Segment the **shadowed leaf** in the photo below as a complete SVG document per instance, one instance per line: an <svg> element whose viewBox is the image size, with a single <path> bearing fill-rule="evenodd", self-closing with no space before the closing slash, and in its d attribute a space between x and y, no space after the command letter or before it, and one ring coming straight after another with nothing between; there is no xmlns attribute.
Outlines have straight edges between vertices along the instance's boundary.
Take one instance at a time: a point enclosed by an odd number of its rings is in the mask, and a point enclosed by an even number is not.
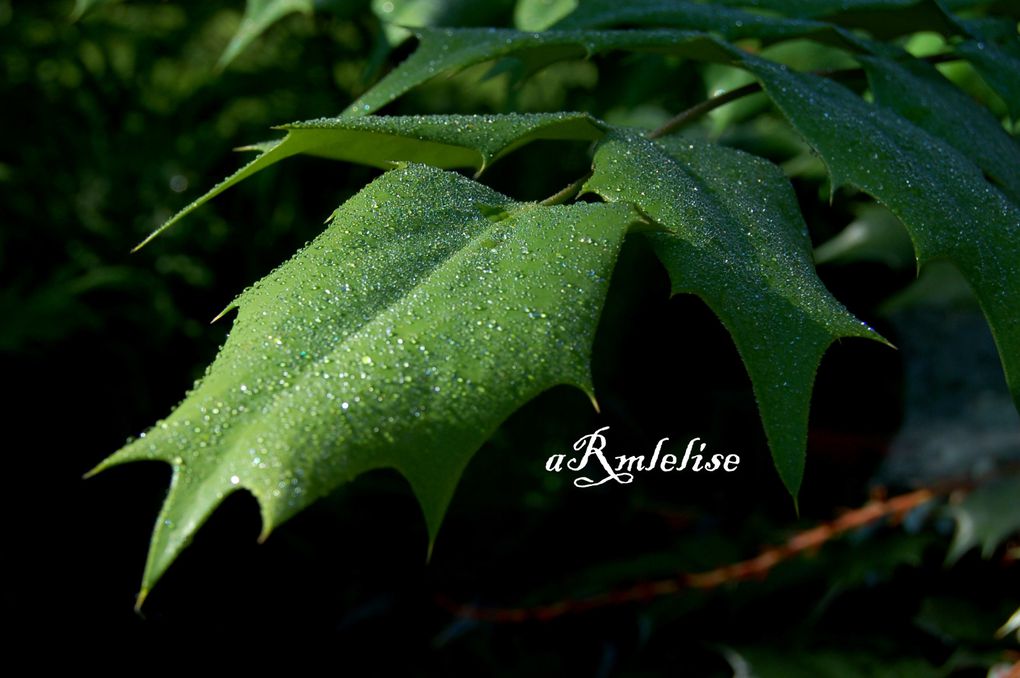
<svg viewBox="0 0 1020 678"><path fill-rule="evenodd" d="M873 330L854 318L829 294L813 270L810 241L791 186L777 167L762 159L716 145L669 140L667 148L633 134L613 133L596 150L594 175L585 187L609 201L629 201L670 232L648 234L652 247L669 272L673 293L693 293L704 299L731 333L750 376L777 469L790 493L796 498L803 474L809 407L815 373L825 349L834 341L845 336L881 339Z"/></svg>

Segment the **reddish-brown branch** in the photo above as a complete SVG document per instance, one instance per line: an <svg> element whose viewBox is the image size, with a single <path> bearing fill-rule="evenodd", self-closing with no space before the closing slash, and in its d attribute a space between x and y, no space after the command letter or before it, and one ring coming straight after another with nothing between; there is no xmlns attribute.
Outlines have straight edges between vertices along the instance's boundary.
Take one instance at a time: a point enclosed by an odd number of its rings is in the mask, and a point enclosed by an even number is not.
<svg viewBox="0 0 1020 678"><path fill-rule="evenodd" d="M636 602L644 602L687 589L712 589L734 582L762 579L777 565L805 552L816 550L835 537L885 518L900 519L908 512L955 488L948 486L943 489L921 489L887 499L876 497L860 508L846 512L831 522L795 534L782 545L766 548L756 557L700 573L683 573L673 578L636 584L629 588L581 599L561 601L541 606L522 608L484 607L460 604L440 594L436 598L437 604L458 616L479 621L510 623L530 621L546 621L567 614L574 614L598 608Z"/></svg>

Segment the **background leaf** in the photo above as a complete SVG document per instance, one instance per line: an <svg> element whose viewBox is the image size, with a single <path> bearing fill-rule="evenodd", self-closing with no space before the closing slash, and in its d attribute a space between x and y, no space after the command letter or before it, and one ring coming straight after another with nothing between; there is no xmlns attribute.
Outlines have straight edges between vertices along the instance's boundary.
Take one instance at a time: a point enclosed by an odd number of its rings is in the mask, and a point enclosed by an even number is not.
<svg viewBox="0 0 1020 678"><path fill-rule="evenodd" d="M982 558L990 558L1003 541L1020 530L1020 518L1015 510L1017 498L1020 494L1020 476L1013 475L994 480L982 485L970 493L957 505L951 507L951 514L955 521L956 529L947 557L947 563L952 564L973 548L980 547Z"/></svg>
<svg viewBox="0 0 1020 678"><path fill-rule="evenodd" d="M273 24L289 14L295 13L312 14L314 7L314 0L246 0L246 5L239 27L221 56L218 64L220 68L226 67L260 35Z"/></svg>

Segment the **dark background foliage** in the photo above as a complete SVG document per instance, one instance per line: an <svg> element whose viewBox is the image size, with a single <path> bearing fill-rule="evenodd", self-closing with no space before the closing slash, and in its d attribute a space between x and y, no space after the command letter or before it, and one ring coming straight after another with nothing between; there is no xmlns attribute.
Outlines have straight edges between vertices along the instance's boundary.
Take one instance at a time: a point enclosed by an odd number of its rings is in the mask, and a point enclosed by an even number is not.
<svg viewBox="0 0 1020 678"><path fill-rule="evenodd" d="M819 371L801 513L797 518L771 465L746 375L724 328L698 299L668 296L667 278L639 238L627 243L604 316L594 359L601 416L575 390L555 389L518 412L476 456L461 483L430 563L425 564L425 527L410 489L396 473L370 473L288 523L260 546L257 504L246 494L231 496L155 590L141 617L132 608L151 528L170 476L166 466L137 463L83 482L82 473L169 411L212 359L230 323L207 323L228 301L315 235L331 210L377 174L374 170L310 159L293 159L232 190L136 255L128 250L200 191L238 166L233 147L271 137L270 125L336 114L411 47L386 51L378 22L368 11L287 18L220 74L214 64L238 23L240 4L125 2L72 23L68 2L14 3L0 0L0 369L5 387L5 607L8 639L101 636L153 646L169 637L232 636L271 639L298 633L377 667L434 674L731 674L725 655L736 650L762 675L981 675L1012 646L991 636L1016 606L1016 568L1001 550L987 562L973 551L951 568L943 567L952 523L934 511L897 525L879 523L775 568L766 579L512 626L459 619L435 603L436 593L467 604L518 607L573 599L749 558L764 546L865 502L909 407L904 353L853 340L832 348ZM388 113L583 109L607 118L653 123L706 97L705 72L666 57L642 56L556 66L516 89L500 77L480 83L478 69L415 92ZM544 461L596 427L608 425L614 451L649 451L661 436L682 443L696 435L743 458L739 473L724 477L647 474L632 485L581 491L543 469ZM496 166L485 181L520 199L540 199L584 173L586 146L548 143L531 146ZM819 269L835 296L897 343L911 342L877 306L913 281L913 270L861 262ZM794 180L814 237L821 243L850 221L861 196L841 195L829 206L820 179L809 173ZM796 145L738 118L725 138L783 161L795 156ZM883 483L893 493L910 485L902 475Z"/></svg>

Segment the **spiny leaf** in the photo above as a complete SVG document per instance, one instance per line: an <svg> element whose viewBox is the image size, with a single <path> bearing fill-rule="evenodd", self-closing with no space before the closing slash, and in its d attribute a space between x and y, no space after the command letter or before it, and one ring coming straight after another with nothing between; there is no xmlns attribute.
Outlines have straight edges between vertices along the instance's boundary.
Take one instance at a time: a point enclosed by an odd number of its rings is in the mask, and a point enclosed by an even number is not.
<svg viewBox="0 0 1020 678"><path fill-rule="evenodd" d="M956 523L956 529L947 557L947 563L952 564L974 547L980 547L982 557L990 558L998 547L1006 538L1020 530L1020 514L1015 510L1017 499L1020 494L1020 476L1010 476L991 481L974 490L958 505L950 507L950 511Z"/></svg>
<svg viewBox="0 0 1020 678"><path fill-rule="evenodd" d="M878 37L889 38L907 33L930 31L953 35L957 26L937 0L724 0L719 4L773 11L788 16L821 19L849 28L864 29ZM970 5L987 4L987 0L963 0Z"/></svg>
<svg viewBox="0 0 1020 678"><path fill-rule="evenodd" d="M647 235L670 275L673 293L694 293L703 298L730 331L750 376L776 466L790 494L796 498L803 474L811 389L819 362L828 345L842 337L865 337L882 340L875 332L849 314L825 289L812 266L810 239L791 186L778 168L764 159L712 144L668 141L668 149L633 133L614 132L599 144L595 155L594 174L585 187L609 201L632 202L646 215L669 231Z"/></svg>
<svg viewBox="0 0 1020 678"><path fill-rule="evenodd" d="M871 88L878 103L894 111L933 135L947 142L988 174L1016 204L1020 205L1020 146L1007 134L998 120L966 94L947 80L931 65L916 59L898 61L877 57L857 56L867 71Z"/></svg>
<svg viewBox="0 0 1020 678"><path fill-rule="evenodd" d="M840 12L858 10L872 10L889 11L895 9L909 8L922 4L928 4L923 0L718 0L717 4L733 7L747 7L759 10L768 10L791 16L805 16L809 17L830 16Z"/></svg>
<svg viewBox="0 0 1020 678"><path fill-rule="evenodd" d="M968 40L956 46L955 51L966 58L974 67L991 88L996 91L1005 103L1013 121L1020 120L1020 58L991 42L980 40Z"/></svg>
<svg viewBox="0 0 1020 678"><path fill-rule="evenodd" d="M250 490L261 506L264 535L318 498L369 469L395 468L407 478L423 509L432 543L461 473L474 452L511 412L557 383L577 386L593 398L588 358L619 245L635 214L628 205L590 204L550 207L516 202L455 173L416 164L384 174L337 210L330 226L306 248L236 299L238 315L225 345L202 380L169 417L102 463L96 470L132 460L162 460L174 466L171 489L156 524L142 585L143 598L221 500L238 489Z"/></svg>
<svg viewBox="0 0 1020 678"><path fill-rule="evenodd" d="M526 75L557 61L589 57L614 50L663 52L703 61L730 63L740 60L742 52L702 31L710 31L732 40L752 35L767 41L803 38L857 53L869 53L874 45L850 32L824 22L749 15L745 21L725 16L726 8L711 7L689 12L678 12L671 22L666 15L658 15L663 21L700 30L657 29L653 30L592 30L588 29L552 30L539 33L500 29L420 29L416 32L420 41L418 49L346 110L347 115L365 115L376 111L415 87L443 73L511 55L520 60ZM1020 58L989 41L966 41L957 46L956 52L971 62L1007 102L1015 118L1020 110ZM967 32L960 23L934 6L944 20L938 29L949 36ZM621 16L639 15L643 4L633 8L623 5L609 13L619 12ZM902 32L921 30L918 26L909 25Z"/></svg>
<svg viewBox="0 0 1020 678"><path fill-rule="evenodd" d="M553 113L549 114L517 114L481 116L458 115L325 118L280 126L288 132L284 138L248 147L244 150L259 150L258 156L180 211L142 242L140 248L188 214L228 188L261 170L291 156L304 154L371 165L384 168L392 167L395 162L420 162L443 168L473 167L480 172L501 156L526 143L539 139L593 140L601 136L600 123L582 113Z"/></svg>
<svg viewBox="0 0 1020 678"><path fill-rule="evenodd" d="M724 6L703 3L672 0L633 0L624 4L613 0L587 0L581 2L575 11L552 27L558 30L604 28L625 25L667 27L712 32L730 40L749 38L771 41L815 35L822 39L842 46L855 39L833 24L807 19L764 15Z"/></svg>
<svg viewBox="0 0 1020 678"><path fill-rule="evenodd" d="M747 56L744 63L761 81L768 95L828 166L833 190L844 185L856 186L880 200L904 223L911 235L920 264L942 258L956 265L974 290L993 332L1014 401L1020 404L1020 320L1015 307L1020 295L1020 209L984 178L980 169L958 150L883 107L872 105L837 83L813 75L793 72L785 67Z"/></svg>
<svg viewBox="0 0 1020 678"><path fill-rule="evenodd" d="M421 41L417 50L347 109L347 115L365 115L376 111L413 88L440 74L512 54L529 60L529 71L557 61L590 57L599 53L616 50L666 52L699 59L729 61L732 57L730 51L707 34L674 30L644 31L548 31L540 33L529 33L506 29L420 29L415 32Z"/></svg>
<svg viewBox="0 0 1020 678"><path fill-rule="evenodd" d="M223 69L232 61L271 25L289 14L299 12L310 15L313 11L314 0L246 0L246 6L240 25L220 58L218 66Z"/></svg>

